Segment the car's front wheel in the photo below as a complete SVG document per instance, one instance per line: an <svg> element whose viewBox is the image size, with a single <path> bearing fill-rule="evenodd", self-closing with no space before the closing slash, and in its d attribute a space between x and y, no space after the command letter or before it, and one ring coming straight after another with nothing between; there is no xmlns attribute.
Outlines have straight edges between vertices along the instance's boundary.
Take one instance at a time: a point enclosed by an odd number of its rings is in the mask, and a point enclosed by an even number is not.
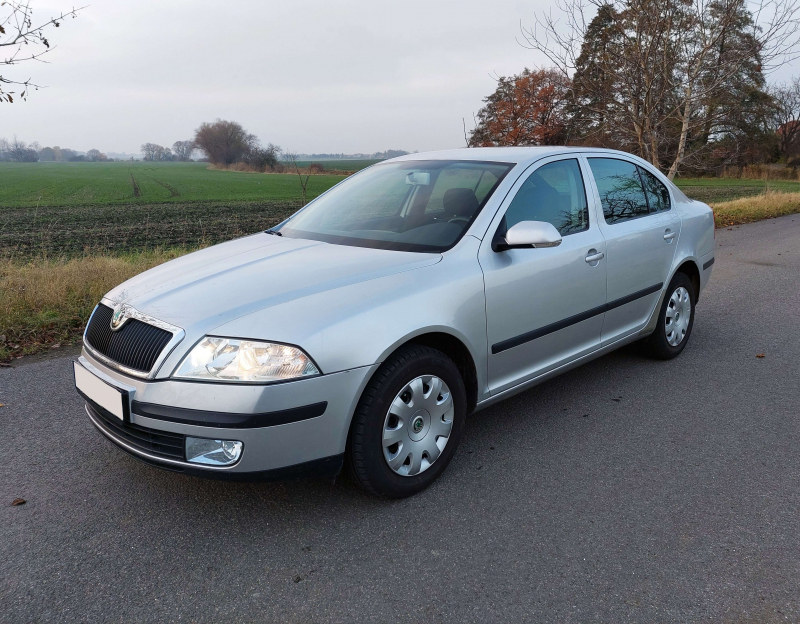
<svg viewBox="0 0 800 624"><path fill-rule="evenodd" d="M351 428L349 450L350 469L358 484L370 493L391 498L401 498L420 492L431 484L446 468L456 450L466 414L466 392L464 383L455 364L442 352L426 346L411 344L401 349L387 359L366 387L356 410Z"/></svg>

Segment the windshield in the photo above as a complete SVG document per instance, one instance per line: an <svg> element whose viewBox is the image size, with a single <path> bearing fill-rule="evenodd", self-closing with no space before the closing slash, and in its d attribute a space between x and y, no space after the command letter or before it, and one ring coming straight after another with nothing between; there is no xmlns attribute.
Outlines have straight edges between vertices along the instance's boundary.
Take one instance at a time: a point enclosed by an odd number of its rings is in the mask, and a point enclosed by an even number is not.
<svg viewBox="0 0 800 624"><path fill-rule="evenodd" d="M330 243L405 251L438 252L448 250L461 238L505 175L514 165L508 162L438 161L402 161L376 165L346 180L310 204L277 229L283 236L324 241Z"/></svg>

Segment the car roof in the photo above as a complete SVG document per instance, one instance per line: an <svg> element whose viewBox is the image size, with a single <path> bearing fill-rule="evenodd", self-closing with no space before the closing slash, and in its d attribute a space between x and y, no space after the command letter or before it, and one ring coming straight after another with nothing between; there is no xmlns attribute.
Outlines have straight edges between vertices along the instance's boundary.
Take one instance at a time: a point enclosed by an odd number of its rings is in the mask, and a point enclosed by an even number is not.
<svg viewBox="0 0 800 624"><path fill-rule="evenodd" d="M468 160L501 162L521 164L535 161L548 156L573 152L587 153L592 152L607 154L617 154L629 157L633 155L621 151L599 148L560 146L518 146L516 147L488 147L466 148L408 154L383 162L426 160Z"/></svg>

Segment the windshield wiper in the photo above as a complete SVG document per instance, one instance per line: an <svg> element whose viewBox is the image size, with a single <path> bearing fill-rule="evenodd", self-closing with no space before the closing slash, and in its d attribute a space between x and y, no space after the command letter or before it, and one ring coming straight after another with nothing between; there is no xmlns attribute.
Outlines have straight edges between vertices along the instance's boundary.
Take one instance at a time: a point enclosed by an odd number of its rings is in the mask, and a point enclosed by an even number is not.
<svg viewBox="0 0 800 624"><path fill-rule="evenodd" d="M265 233L278 236L283 236L281 232L276 230L268 229L269 230L265 230Z"/></svg>

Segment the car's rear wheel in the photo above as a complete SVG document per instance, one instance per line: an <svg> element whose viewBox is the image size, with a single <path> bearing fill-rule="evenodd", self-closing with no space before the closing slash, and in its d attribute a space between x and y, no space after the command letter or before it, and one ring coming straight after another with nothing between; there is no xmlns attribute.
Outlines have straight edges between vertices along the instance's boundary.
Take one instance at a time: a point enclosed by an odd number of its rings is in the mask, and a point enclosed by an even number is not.
<svg viewBox="0 0 800 624"><path fill-rule="evenodd" d="M677 272L668 287L660 310L656 329L644 343L644 347L648 354L659 359L671 359L680 354L685 347L690 337L693 325L696 299L696 295L692 281L685 273Z"/></svg>
<svg viewBox="0 0 800 624"><path fill-rule="evenodd" d="M349 442L349 465L357 483L371 494L393 498L410 496L428 487L446 468L456 450L466 414L466 392L464 383L455 364L442 352L426 346L411 344L401 349L386 360L366 387L354 415Z"/></svg>

